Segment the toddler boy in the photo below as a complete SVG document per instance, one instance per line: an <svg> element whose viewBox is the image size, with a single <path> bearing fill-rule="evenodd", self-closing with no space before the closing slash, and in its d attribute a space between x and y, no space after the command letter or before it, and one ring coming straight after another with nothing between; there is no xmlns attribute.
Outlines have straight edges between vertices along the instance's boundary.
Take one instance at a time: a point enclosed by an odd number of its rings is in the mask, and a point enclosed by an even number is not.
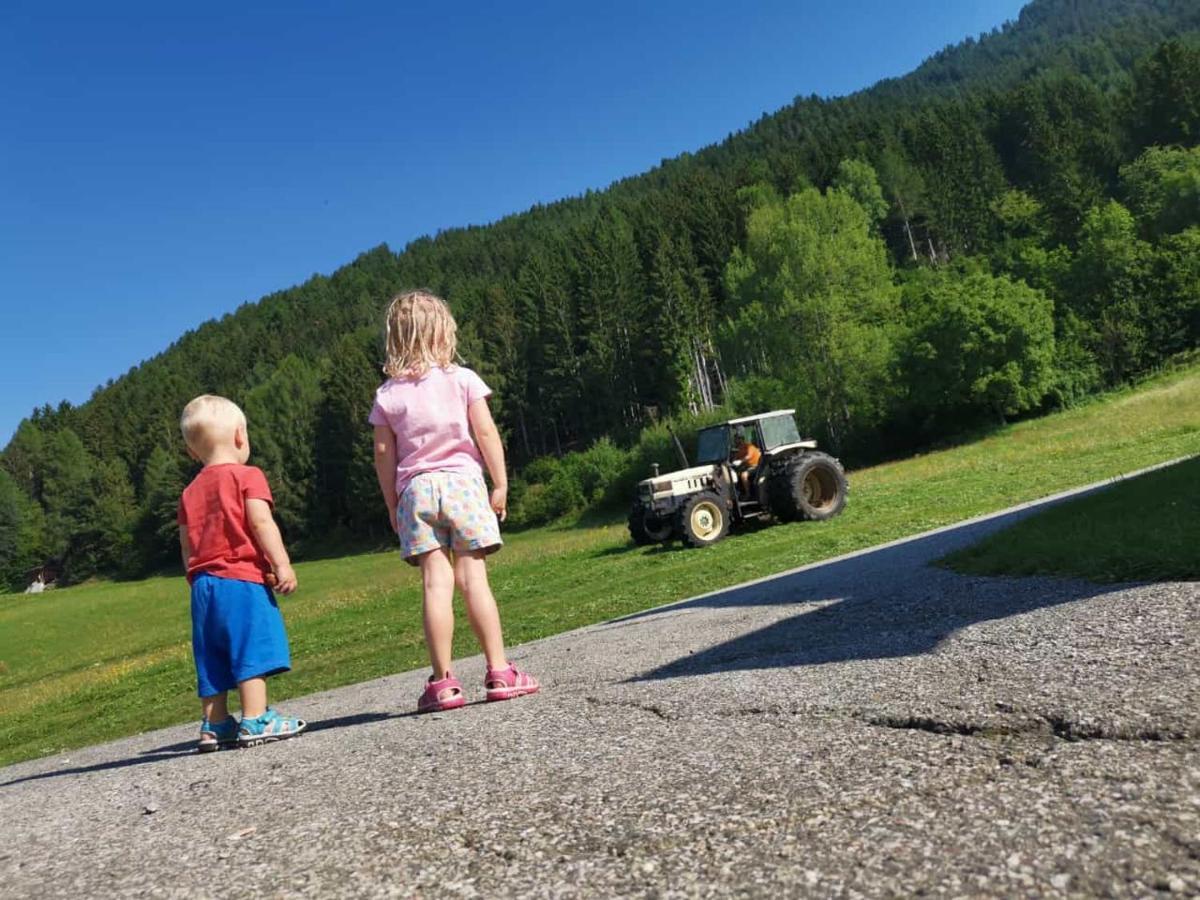
<svg viewBox="0 0 1200 900"><path fill-rule="evenodd" d="M203 394L186 405L180 425L190 455L205 466L182 493L178 515L182 556L191 588L192 641L203 717L198 748L201 753L234 746L246 747L295 737L308 727L303 720L281 715L267 705L266 677L290 670L290 655L282 616L268 584L287 595L296 589L297 580L272 513L272 496L262 470L246 464L250 451L246 419L239 407L226 398ZM227 712L226 693L236 686L243 716L240 723Z"/></svg>

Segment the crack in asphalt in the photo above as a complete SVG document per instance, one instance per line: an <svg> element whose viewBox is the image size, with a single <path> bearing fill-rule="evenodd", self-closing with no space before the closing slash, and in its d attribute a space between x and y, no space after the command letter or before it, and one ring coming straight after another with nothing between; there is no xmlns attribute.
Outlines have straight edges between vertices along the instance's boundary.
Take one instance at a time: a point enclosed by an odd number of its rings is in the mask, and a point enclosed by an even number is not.
<svg viewBox="0 0 1200 900"><path fill-rule="evenodd" d="M670 721L677 721L681 716L667 713L659 705L639 703L635 701L625 701L603 700L594 696L586 696L585 701L594 706L604 706L628 708L651 713L663 720Z"/></svg>
<svg viewBox="0 0 1200 900"><path fill-rule="evenodd" d="M1053 737L1069 743L1092 741L1163 743L1187 743L1197 738L1187 727L1159 724L1138 727L1084 722L1057 714L1035 713L1012 719L980 722L959 720L928 715L872 714L851 712L837 714L849 720L862 721L873 727L917 731L946 736L976 737L984 739L1023 736ZM808 710L753 706L743 708L707 710L703 715L693 715L666 709L661 705L630 700L611 700L589 695L584 698L590 705L631 709L651 714L664 721L697 720L752 717L772 718L812 715L829 720L831 711L826 710L823 714Z"/></svg>
<svg viewBox="0 0 1200 900"><path fill-rule="evenodd" d="M1169 725L1153 725L1145 727L1114 726L1076 721L1060 715L1038 714L1014 721L978 722L958 721L930 716L876 714L862 717L869 725L900 730L913 730L942 735L955 735L987 738L1020 735L1047 735L1069 742L1095 741L1134 742L1186 742L1194 740L1194 736L1188 729Z"/></svg>

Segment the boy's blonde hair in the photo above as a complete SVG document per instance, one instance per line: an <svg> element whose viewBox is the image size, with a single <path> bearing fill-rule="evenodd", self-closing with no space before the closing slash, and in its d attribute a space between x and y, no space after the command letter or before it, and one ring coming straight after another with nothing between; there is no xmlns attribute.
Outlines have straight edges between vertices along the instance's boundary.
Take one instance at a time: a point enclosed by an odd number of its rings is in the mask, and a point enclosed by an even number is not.
<svg viewBox="0 0 1200 900"><path fill-rule="evenodd" d="M393 378L420 377L432 367L449 367L454 365L457 355L457 325L445 301L428 291L416 290L402 293L393 298L388 308L386 318L386 361L383 367L384 373Z"/></svg>
<svg viewBox="0 0 1200 900"><path fill-rule="evenodd" d="M200 457L210 452L222 439L232 440L232 436L238 427L245 429L248 424L243 411L234 403L226 398L215 395L201 395L190 401L183 410L180 423L182 435L188 447Z"/></svg>

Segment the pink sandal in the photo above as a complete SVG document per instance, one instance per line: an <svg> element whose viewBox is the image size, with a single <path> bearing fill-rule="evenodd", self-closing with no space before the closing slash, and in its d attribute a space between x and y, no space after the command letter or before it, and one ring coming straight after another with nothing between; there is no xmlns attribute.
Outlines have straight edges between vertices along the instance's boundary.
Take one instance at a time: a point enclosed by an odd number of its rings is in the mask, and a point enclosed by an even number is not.
<svg viewBox="0 0 1200 900"><path fill-rule="evenodd" d="M540 687L538 681L531 675L519 671L511 663L506 669L498 670L489 669L485 677L486 701L491 702L507 700L525 695L537 693Z"/></svg>
<svg viewBox="0 0 1200 900"><path fill-rule="evenodd" d="M418 701L418 713L445 711L460 708L465 704L465 697L461 682L448 671L445 678L435 681L432 674L428 680L424 690Z"/></svg>

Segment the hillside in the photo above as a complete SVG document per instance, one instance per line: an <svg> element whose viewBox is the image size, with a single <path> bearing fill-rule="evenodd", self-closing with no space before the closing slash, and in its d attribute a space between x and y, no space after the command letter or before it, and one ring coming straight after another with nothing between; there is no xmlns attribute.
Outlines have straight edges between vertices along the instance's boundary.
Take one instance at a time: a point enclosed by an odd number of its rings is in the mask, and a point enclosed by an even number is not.
<svg viewBox="0 0 1200 900"><path fill-rule="evenodd" d="M336 273L269 296L190 332L158 356L102 388L82 407L37 410L4 449L0 474L0 579L17 585L35 565L51 562L71 580L97 572L141 573L172 562L175 497L191 471L178 446L176 418L185 400L204 391L230 395L247 409L256 437L256 460L271 476L283 525L293 543L382 538L363 425L378 375L377 319L387 295L404 286L425 285L448 297L461 321L462 354L496 389L496 411L516 464L585 449L603 437L628 445L649 423L721 403L740 410L765 404L796 406L805 429L852 461L879 459L972 427L1042 412L1123 382L1196 345L1200 330L1200 232L1192 195L1200 129L1200 8L1181 0L1034 0L1014 24L940 52L912 73L842 99L805 98L717 144L595 193L414 242L399 253L376 247ZM563 489L539 508L546 517L568 511L604 492L596 483L587 490ZM526 469L526 480L549 487L558 471L553 461Z"/></svg>

